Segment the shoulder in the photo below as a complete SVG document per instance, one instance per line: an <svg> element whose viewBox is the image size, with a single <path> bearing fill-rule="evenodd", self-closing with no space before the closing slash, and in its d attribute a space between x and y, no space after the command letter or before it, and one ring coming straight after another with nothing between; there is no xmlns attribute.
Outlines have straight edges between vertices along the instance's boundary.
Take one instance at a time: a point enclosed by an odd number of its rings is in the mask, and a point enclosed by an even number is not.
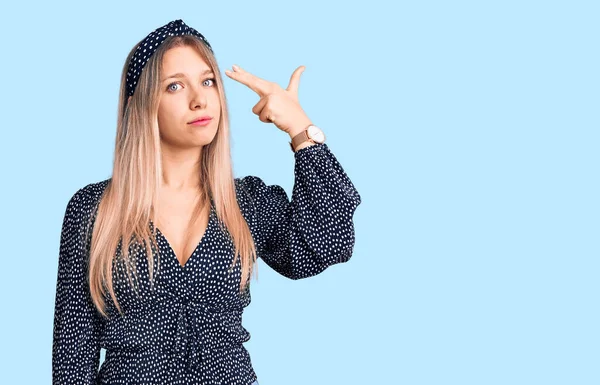
<svg viewBox="0 0 600 385"><path fill-rule="evenodd" d="M89 214L90 211L94 209L99 202L102 195L110 182L111 178L108 179L91 183L79 188L71 197L67 205L67 213L72 213L77 212L83 214Z"/></svg>
<svg viewBox="0 0 600 385"><path fill-rule="evenodd" d="M79 189L78 192L84 195L89 198L93 199L97 199L101 197L112 178L109 178L104 180L96 182L91 183Z"/></svg>
<svg viewBox="0 0 600 385"><path fill-rule="evenodd" d="M243 194L248 195L252 197L256 196L257 191L265 187L266 185L264 181L260 177L252 175L248 175L241 177L235 178L236 189Z"/></svg>
<svg viewBox="0 0 600 385"><path fill-rule="evenodd" d="M266 183L263 178L253 175L249 175L239 178L235 178L236 190L239 205L243 208L251 208L253 212L256 210L262 211L269 210L271 206L288 202L288 196L284 188L279 185Z"/></svg>
<svg viewBox="0 0 600 385"><path fill-rule="evenodd" d="M249 196L254 199L258 199L267 195L273 194L278 195L285 194L285 190L280 185L274 184L270 184L266 183L263 179L257 176L253 175L249 175L242 177L235 179L236 185L236 189L240 191L241 193Z"/></svg>
<svg viewBox="0 0 600 385"><path fill-rule="evenodd" d="M257 191L264 182L259 177L251 175L235 178L234 180L238 202L241 208L246 208L250 206L254 206L255 201L257 197Z"/></svg>

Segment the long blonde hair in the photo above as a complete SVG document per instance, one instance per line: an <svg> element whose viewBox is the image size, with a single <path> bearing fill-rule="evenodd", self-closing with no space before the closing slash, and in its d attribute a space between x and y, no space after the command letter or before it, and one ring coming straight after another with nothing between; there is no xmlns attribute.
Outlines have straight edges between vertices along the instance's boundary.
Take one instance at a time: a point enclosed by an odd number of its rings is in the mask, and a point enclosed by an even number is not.
<svg viewBox="0 0 600 385"><path fill-rule="evenodd" d="M221 75L214 55L200 39L190 35L167 37L147 62L139 78L135 93L128 102L125 84L128 64L141 41L130 51L122 71L119 99L117 129L112 177L106 187L98 205L90 244L88 276L92 301L102 315L108 317L103 296L108 292L118 310L122 314L113 286L113 260L122 257L131 286L135 288L131 277L138 274L131 260L130 247L143 243L148 259L150 282L154 282L154 262L152 248L160 255L156 239L156 228L150 230L149 221L156 223L155 217L162 172L161 149L157 116L160 91L160 78L163 56L169 49L179 46L190 46L198 52L214 72L221 105L220 122L214 140L203 147L200 172L201 184L199 188L201 207L197 205L191 220L196 221L197 212L209 208L212 200L222 230L228 232L235 246L232 269L240 257L242 274L240 294L247 288L256 260L256 249L248 225L243 216L237 201L230 150L228 109ZM191 228L186 234L186 241L191 237ZM121 253L115 253L120 245Z"/></svg>

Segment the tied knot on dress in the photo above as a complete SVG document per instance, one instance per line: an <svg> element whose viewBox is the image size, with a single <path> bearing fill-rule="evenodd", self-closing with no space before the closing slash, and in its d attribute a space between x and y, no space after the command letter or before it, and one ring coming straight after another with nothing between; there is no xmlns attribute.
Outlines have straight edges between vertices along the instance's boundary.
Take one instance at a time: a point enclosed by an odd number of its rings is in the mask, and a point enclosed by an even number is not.
<svg viewBox="0 0 600 385"><path fill-rule="evenodd" d="M205 356L208 352L207 348L201 340L200 337L201 330L200 325L202 314L208 312L208 308L204 305L193 300L186 302L178 302L179 309L176 324L176 333L174 351L177 355L185 358L186 365L188 369L199 367L200 363L204 361Z"/></svg>
<svg viewBox="0 0 600 385"><path fill-rule="evenodd" d="M232 322L242 310L238 308L232 308L216 307L196 299L182 298L169 296L165 299L172 303L177 311L176 332L173 350L175 359L183 359L188 370L194 368L198 369L201 363L205 361L212 350L220 344L227 344L234 343L240 340L237 329L232 327ZM235 341L226 341L228 337L233 337Z"/></svg>

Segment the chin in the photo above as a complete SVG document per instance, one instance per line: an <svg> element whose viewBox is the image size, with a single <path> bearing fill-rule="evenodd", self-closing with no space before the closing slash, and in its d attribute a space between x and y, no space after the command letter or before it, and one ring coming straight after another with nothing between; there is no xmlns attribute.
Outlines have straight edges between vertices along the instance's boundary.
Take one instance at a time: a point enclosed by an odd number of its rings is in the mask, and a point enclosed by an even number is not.
<svg viewBox="0 0 600 385"><path fill-rule="evenodd" d="M193 140L193 143L200 147L202 147L210 144L214 141L215 137L209 138L203 137L205 138L198 138L197 136L196 140Z"/></svg>

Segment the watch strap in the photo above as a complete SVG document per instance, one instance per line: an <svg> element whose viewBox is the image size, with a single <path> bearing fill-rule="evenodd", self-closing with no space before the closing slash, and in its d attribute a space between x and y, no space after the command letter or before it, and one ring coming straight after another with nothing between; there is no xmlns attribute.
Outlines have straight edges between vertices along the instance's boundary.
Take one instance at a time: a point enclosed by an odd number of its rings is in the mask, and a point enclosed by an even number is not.
<svg viewBox="0 0 600 385"><path fill-rule="evenodd" d="M296 152L296 148L301 144L307 141L314 143L316 142L308 136L308 128L313 124L311 123L302 131L293 137L290 143L291 148L292 152Z"/></svg>

